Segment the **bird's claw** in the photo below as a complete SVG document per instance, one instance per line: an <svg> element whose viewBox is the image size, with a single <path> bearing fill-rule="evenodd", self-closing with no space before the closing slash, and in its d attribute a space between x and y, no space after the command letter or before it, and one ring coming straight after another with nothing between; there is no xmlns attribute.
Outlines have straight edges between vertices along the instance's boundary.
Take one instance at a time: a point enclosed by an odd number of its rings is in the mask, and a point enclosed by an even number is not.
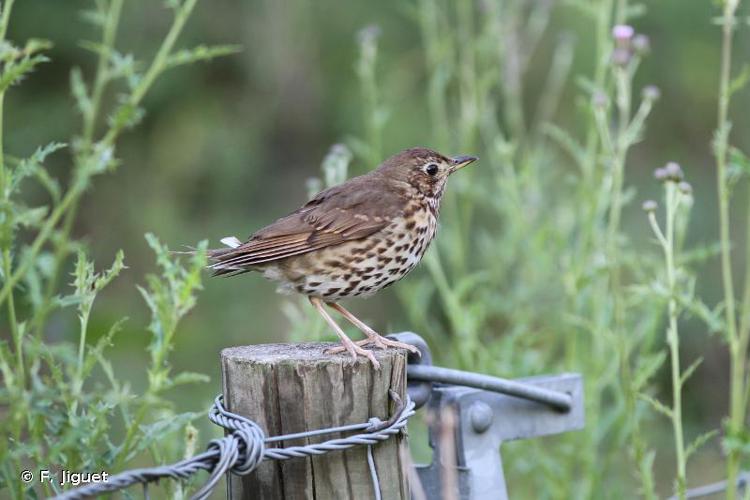
<svg viewBox="0 0 750 500"><path fill-rule="evenodd" d="M381 349L387 349L388 347L392 347L405 349L412 353L416 354L421 356L421 353L417 347L413 345L397 341L391 340L382 336L378 335L364 340L371 342L377 347Z"/></svg>
<svg viewBox="0 0 750 500"><path fill-rule="evenodd" d="M334 354L347 351L355 361L360 356L366 357L372 364L376 370L380 370L380 364L371 351L364 349L360 346L361 342L355 342L351 341L347 343L343 343L343 345L331 348L324 351L328 354Z"/></svg>
<svg viewBox="0 0 750 500"><path fill-rule="evenodd" d="M390 347L407 349L411 353L421 356L421 353L417 347L413 345L388 339L378 334L375 334L365 339L356 341L352 341L352 344L359 347L372 344L376 348L384 350ZM352 353L352 349L345 345L332 348L326 352L333 353L337 353L345 351Z"/></svg>

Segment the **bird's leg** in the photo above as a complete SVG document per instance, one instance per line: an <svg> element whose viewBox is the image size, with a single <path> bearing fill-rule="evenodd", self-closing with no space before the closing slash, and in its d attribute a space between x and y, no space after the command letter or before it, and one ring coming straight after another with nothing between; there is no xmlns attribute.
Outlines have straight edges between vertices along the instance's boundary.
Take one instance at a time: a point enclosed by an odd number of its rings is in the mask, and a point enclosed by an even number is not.
<svg viewBox="0 0 750 500"><path fill-rule="evenodd" d="M345 350L350 353L352 357L356 360L358 355L368 358L376 369L380 369L380 365L372 352L364 349L352 341L324 308L323 303L320 298L314 297L309 297L309 301L318 311L339 337L343 345L341 348L333 348L326 351L329 353L335 353Z"/></svg>
<svg viewBox="0 0 750 500"><path fill-rule="evenodd" d="M413 353L418 354L420 353L417 347L409 344L391 340L380 335L370 327L363 322L342 306L337 303L327 302L326 304L340 313L345 318L366 335L368 338L355 343L361 345L371 343L377 347L383 349L390 347L403 348Z"/></svg>

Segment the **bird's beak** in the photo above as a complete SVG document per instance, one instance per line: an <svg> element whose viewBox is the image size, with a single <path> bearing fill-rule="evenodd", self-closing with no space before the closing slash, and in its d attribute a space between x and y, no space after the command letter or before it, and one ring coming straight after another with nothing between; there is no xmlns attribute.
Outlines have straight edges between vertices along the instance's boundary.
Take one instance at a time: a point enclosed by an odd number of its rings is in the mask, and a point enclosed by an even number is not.
<svg viewBox="0 0 750 500"><path fill-rule="evenodd" d="M452 158L452 166L450 172L450 174L470 164L478 159L477 157L464 155L460 155Z"/></svg>

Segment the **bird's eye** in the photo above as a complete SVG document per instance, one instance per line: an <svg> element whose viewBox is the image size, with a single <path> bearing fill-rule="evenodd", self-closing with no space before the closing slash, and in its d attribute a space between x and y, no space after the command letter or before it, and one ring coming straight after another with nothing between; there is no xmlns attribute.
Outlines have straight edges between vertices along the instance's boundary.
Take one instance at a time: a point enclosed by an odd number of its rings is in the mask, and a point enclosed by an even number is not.
<svg viewBox="0 0 750 500"><path fill-rule="evenodd" d="M437 165L433 163L429 163L425 168L425 171L428 175L433 176L437 174L438 170L439 170Z"/></svg>

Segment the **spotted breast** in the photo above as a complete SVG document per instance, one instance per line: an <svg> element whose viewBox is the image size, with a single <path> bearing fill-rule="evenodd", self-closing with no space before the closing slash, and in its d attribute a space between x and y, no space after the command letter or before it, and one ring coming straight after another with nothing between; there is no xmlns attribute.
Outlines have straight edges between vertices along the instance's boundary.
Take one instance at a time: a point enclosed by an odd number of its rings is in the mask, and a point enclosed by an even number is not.
<svg viewBox="0 0 750 500"><path fill-rule="evenodd" d="M425 199L411 201L400 214L394 217L379 231L361 240L348 242L336 247L328 247L314 254L286 261L270 263L262 268L265 277L280 283L280 292L295 292L332 302L351 297L367 297L403 278L418 264L436 233L438 204Z"/></svg>

